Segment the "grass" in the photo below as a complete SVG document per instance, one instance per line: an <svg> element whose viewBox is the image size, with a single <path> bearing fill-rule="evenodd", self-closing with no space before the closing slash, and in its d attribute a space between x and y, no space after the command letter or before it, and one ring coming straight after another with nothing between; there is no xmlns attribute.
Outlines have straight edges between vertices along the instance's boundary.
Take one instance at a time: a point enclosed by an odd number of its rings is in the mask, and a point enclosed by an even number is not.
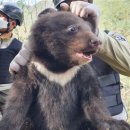
<svg viewBox="0 0 130 130"><path fill-rule="evenodd" d="M129 98L130 92L130 77L122 76L121 74L120 78L121 76L121 82L123 86L122 91L121 89L122 94L122 98L127 110L128 114L128 121L130 124L130 96Z"/></svg>

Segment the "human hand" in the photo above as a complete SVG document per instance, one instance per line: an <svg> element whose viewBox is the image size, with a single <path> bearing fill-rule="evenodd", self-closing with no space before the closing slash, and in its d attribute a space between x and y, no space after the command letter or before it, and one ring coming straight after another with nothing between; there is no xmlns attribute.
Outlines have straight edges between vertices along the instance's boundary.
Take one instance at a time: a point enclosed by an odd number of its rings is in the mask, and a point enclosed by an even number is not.
<svg viewBox="0 0 130 130"><path fill-rule="evenodd" d="M91 20L89 21L93 23L91 24L94 24L95 31L97 34L98 30L98 27L100 14L100 10L99 9L95 4L89 3L85 1L73 1L70 3L66 3L64 2L60 4L60 10L66 11L70 11L80 17L84 19L85 20Z"/></svg>

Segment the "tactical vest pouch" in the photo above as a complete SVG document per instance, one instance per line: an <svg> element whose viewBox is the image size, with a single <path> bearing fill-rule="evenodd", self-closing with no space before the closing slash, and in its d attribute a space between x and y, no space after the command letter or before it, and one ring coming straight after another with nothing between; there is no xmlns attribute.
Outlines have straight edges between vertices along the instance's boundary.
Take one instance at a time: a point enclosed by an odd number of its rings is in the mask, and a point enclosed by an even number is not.
<svg viewBox="0 0 130 130"><path fill-rule="evenodd" d="M105 75L98 77L99 82L103 96L105 100L106 104L106 105L108 108L112 116L116 115L122 112L123 108L122 99L121 101L120 87L120 83L119 74L115 73L113 73L111 74Z"/></svg>
<svg viewBox="0 0 130 130"><path fill-rule="evenodd" d="M105 87L109 85L116 84L117 84L117 81L119 84L119 74L107 74L109 75L105 75L98 77L99 82L101 87Z"/></svg>

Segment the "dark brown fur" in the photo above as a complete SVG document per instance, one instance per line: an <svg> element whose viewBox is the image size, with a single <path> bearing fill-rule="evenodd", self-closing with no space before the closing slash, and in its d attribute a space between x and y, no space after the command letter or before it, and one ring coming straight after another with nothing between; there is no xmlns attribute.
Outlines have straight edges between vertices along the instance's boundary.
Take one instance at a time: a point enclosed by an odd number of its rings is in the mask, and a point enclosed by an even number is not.
<svg viewBox="0 0 130 130"><path fill-rule="evenodd" d="M106 109L101 96L98 83L94 73L89 64L83 65L87 61L85 56L92 54L96 52L100 44L100 42L96 35L93 32L91 23L83 21L83 20L72 14L67 12L53 12L55 13L40 14L40 16L34 25L31 31L30 42L32 46L32 56L29 63L26 67L21 68L20 73L17 75L12 87L6 104L4 113L2 121L0 123L0 130L19 130L25 121L25 118L29 123L31 119L32 124L30 128L23 127L23 129L34 130L130 130L130 126L124 121L119 121L112 119ZM84 54L84 56L80 55Z"/></svg>

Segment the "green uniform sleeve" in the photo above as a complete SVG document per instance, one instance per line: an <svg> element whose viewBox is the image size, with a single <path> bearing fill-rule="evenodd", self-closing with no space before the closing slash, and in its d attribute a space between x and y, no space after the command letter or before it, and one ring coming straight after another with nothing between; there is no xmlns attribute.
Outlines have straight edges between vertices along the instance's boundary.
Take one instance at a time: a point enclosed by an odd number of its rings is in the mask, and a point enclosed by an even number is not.
<svg viewBox="0 0 130 130"><path fill-rule="evenodd" d="M124 37L116 33L110 34L112 35L107 34L104 32L99 32L99 37L101 41L102 45L101 43L101 49L100 47L98 54L97 52L97 56L107 63L115 70L121 74L126 76L130 76L130 45Z"/></svg>

